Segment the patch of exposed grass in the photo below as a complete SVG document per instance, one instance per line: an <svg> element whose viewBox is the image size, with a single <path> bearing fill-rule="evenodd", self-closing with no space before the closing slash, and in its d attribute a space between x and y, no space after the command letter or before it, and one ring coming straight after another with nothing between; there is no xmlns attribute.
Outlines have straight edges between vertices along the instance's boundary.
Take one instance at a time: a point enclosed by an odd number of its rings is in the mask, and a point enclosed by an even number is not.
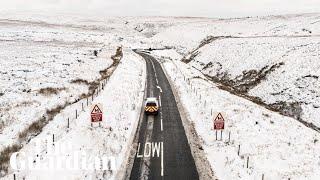
<svg viewBox="0 0 320 180"><path fill-rule="evenodd" d="M111 56L111 58L114 62L113 61L113 65L118 63L123 56L122 47L118 47L116 51L116 54Z"/></svg>
<svg viewBox="0 0 320 180"><path fill-rule="evenodd" d="M47 88L42 88L38 90L39 93L43 95L49 96L52 95L56 95L60 92L64 90L66 90L66 88L59 88L45 87Z"/></svg>
<svg viewBox="0 0 320 180"><path fill-rule="evenodd" d="M9 161L12 154L19 151L22 147L22 146L18 144L14 144L14 145L9 146L5 148L5 149L1 151L3 152L0 152L0 172L2 171L7 172L9 167ZM1 178L1 173L0 176Z"/></svg>
<svg viewBox="0 0 320 180"><path fill-rule="evenodd" d="M181 61L185 63L188 63L192 61L195 57L199 55L199 51L198 50L204 46L211 43L216 40L226 38L229 36L208 36L205 38L200 42L199 46L194 49L186 55L183 57Z"/></svg>
<svg viewBox="0 0 320 180"><path fill-rule="evenodd" d="M61 112L68 104L67 101L65 104L56 106L55 108L51 109L46 111L46 116L48 117L41 117L39 120L35 121L25 129L21 132L20 132L18 136L19 142L29 141L30 138L36 136L42 132L43 127L47 125L49 121L53 120L55 116Z"/></svg>
<svg viewBox="0 0 320 180"><path fill-rule="evenodd" d="M248 91L256 86L261 83L261 81L265 80L268 74L269 74L284 64L284 63L280 62L271 66L266 66L259 70L253 70L243 71L242 74L233 79L229 78L232 76L227 73L229 72L221 72L222 68L221 67L215 76L211 76L210 78L219 83L232 89L238 93L248 93Z"/></svg>
<svg viewBox="0 0 320 180"><path fill-rule="evenodd" d="M71 83L79 84L83 84L88 85L91 84L86 80L78 78L79 79L72 80Z"/></svg>

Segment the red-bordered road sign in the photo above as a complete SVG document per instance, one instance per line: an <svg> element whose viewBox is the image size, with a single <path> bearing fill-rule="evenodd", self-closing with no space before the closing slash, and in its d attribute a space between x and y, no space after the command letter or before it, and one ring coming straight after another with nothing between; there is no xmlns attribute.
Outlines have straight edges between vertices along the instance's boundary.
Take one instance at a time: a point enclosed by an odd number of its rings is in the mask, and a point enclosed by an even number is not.
<svg viewBox="0 0 320 180"><path fill-rule="evenodd" d="M225 121L221 113L218 113L218 114L214 120L214 130L223 130L224 128L224 123Z"/></svg>
<svg viewBox="0 0 320 180"><path fill-rule="evenodd" d="M93 106L91 113L91 122L101 122L103 119L103 113L101 109L101 105L100 108L98 104L96 104L94 105Z"/></svg>

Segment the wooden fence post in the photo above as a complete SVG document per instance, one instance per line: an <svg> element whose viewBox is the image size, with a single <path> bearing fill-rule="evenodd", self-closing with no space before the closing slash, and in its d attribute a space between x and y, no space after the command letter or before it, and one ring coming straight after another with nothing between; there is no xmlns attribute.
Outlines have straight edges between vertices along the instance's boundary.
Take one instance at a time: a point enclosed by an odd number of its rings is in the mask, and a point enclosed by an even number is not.
<svg viewBox="0 0 320 180"><path fill-rule="evenodd" d="M249 165L249 155L247 158L247 166L246 166L248 169Z"/></svg>
<svg viewBox="0 0 320 180"><path fill-rule="evenodd" d="M240 143L238 146L238 153L237 153L239 157L240 153Z"/></svg>

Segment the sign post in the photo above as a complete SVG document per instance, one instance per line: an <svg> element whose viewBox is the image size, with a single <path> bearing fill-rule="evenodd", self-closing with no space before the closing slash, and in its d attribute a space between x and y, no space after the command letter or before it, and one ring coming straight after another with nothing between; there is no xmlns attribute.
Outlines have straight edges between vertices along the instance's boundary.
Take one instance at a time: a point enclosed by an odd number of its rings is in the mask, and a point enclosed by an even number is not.
<svg viewBox="0 0 320 180"><path fill-rule="evenodd" d="M102 105L100 104L93 104L92 108L91 109L91 125L92 127L92 123L99 122L99 126L100 126L100 122L104 121L103 120L103 113L101 109L102 109Z"/></svg>
<svg viewBox="0 0 320 180"><path fill-rule="evenodd" d="M221 130L221 141L222 139L222 132L224 129L225 120L224 119L221 113L219 112L215 119L214 120L214 130L216 130L216 141L217 139L217 131L220 130Z"/></svg>

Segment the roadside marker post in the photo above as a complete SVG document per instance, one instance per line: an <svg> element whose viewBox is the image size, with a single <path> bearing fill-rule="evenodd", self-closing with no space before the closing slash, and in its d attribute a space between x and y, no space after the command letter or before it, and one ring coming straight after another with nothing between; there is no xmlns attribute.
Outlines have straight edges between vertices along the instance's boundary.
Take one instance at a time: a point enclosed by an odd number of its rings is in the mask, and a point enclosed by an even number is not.
<svg viewBox="0 0 320 180"><path fill-rule="evenodd" d="M53 147L55 142L55 137L53 133L52 137Z"/></svg>

